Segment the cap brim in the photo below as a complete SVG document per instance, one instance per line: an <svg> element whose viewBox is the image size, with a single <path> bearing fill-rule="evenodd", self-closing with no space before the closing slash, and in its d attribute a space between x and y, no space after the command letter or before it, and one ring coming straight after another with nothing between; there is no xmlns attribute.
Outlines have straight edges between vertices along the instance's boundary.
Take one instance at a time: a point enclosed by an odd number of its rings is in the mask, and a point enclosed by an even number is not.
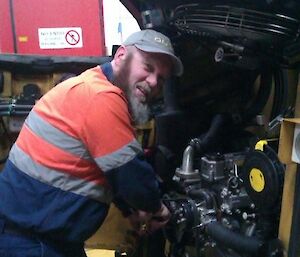
<svg viewBox="0 0 300 257"><path fill-rule="evenodd" d="M160 53L165 54L171 57L171 59L173 63L173 74L176 76L181 76L183 73L183 69L184 71L183 65L180 59L176 56L170 53L171 52L164 51L161 49L157 48L153 46L147 46L138 44L134 44L137 48L143 51L147 52L156 53Z"/></svg>

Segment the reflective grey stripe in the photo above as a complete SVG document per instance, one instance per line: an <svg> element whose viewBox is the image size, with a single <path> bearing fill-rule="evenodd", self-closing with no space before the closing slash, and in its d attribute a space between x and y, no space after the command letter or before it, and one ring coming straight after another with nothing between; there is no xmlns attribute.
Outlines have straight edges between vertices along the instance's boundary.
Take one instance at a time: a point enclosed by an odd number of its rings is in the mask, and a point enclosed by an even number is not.
<svg viewBox="0 0 300 257"><path fill-rule="evenodd" d="M141 146L135 138L133 141L132 141L128 144L114 152L108 155L95 158L95 160L97 164L101 169L101 170L105 172L121 166L125 164L131 160L138 154L142 152L142 150Z"/></svg>
<svg viewBox="0 0 300 257"><path fill-rule="evenodd" d="M33 131L37 135L42 138L49 143L59 148L64 151L80 157L80 158L88 160L92 160L92 158L84 145L81 141L75 138L70 136L58 129L53 126L40 117L35 111L31 111L27 118L25 122L29 129Z"/></svg>
<svg viewBox="0 0 300 257"><path fill-rule="evenodd" d="M112 192L106 188L89 181L74 177L69 174L48 168L39 164L34 161L21 149L15 144L10 152L9 159L17 168L33 178L48 185L53 186L65 191L72 192L76 194L88 197L104 203L110 203L112 199Z"/></svg>

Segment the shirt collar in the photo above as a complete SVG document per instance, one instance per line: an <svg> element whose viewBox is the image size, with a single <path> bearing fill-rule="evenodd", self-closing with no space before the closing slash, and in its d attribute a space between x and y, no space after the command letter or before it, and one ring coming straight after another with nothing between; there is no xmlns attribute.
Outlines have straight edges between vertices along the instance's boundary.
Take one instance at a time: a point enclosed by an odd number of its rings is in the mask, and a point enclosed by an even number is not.
<svg viewBox="0 0 300 257"><path fill-rule="evenodd" d="M102 71L108 80L112 83L113 79L113 71L112 66L110 62L106 62L108 63L105 63L100 66Z"/></svg>

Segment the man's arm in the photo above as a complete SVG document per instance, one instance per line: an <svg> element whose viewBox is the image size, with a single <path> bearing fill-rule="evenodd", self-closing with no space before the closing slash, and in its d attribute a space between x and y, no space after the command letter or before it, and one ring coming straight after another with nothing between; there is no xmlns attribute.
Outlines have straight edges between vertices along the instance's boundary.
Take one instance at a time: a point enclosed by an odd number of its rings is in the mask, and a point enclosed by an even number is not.
<svg viewBox="0 0 300 257"><path fill-rule="evenodd" d="M147 216L151 217L165 207L161 202L160 197L161 197L158 182L155 174L152 168L143 158L143 152L140 144L136 141L126 102L120 95L115 92L103 92L90 99L90 110L85 119L85 125L83 128L83 139L95 161L112 187L117 205L124 211L130 214L131 210L147 212Z"/></svg>
<svg viewBox="0 0 300 257"><path fill-rule="evenodd" d="M113 188L115 193L116 199L121 199L125 201L130 207L136 210L140 210L153 213L157 212L161 207L160 194L159 185L154 172L151 166L145 161L141 159L141 157L137 156L132 160L123 165L122 166L107 172L105 174L109 182Z"/></svg>
<svg viewBox="0 0 300 257"><path fill-rule="evenodd" d="M166 206L160 201L160 192L157 179L150 165L146 162L137 157L122 167L106 173L108 180L115 190L116 199L115 204L121 210L124 215L128 217L131 224L140 236L151 233L164 226L168 221L170 217L170 213Z"/></svg>

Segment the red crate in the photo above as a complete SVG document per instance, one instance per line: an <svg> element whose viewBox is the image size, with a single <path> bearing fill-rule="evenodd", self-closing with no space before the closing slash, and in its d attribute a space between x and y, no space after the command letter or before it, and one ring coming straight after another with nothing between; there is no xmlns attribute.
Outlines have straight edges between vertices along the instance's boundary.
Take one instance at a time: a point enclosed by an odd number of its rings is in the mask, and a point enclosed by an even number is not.
<svg viewBox="0 0 300 257"><path fill-rule="evenodd" d="M0 0L0 10L4 12L0 17L0 24L2 24L0 30L0 52L5 53L32 54L70 56L102 56L106 53L105 49L103 5L101 0L90 0L86 1L78 0L38 0Z"/></svg>

